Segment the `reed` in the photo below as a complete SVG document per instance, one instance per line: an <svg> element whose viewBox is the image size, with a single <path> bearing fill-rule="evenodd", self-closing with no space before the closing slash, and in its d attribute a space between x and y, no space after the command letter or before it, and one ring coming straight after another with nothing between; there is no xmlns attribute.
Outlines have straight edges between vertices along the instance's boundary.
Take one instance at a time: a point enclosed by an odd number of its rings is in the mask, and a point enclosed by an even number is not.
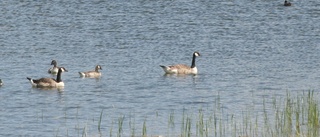
<svg viewBox="0 0 320 137"><path fill-rule="evenodd" d="M308 95L308 100L307 100L309 105L308 106L308 125L307 123L308 130L308 134L306 135L311 136L319 136L319 113L318 102L312 98L314 92L309 92Z"/></svg>
<svg viewBox="0 0 320 137"><path fill-rule="evenodd" d="M146 118L143 123L142 133L142 137L147 137L147 131L146 122Z"/></svg>
<svg viewBox="0 0 320 137"><path fill-rule="evenodd" d="M185 108L183 111L182 121L181 128L181 132L180 136L183 137L190 137L191 135L191 118L187 115L186 117L185 112Z"/></svg>
<svg viewBox="0 0 320 137"><path fill-rule="evenodd" d="M113 119L112 121L109 133L109 137L112 137L113 126L114 124Z"/></svg>
<svg viewBox="0 0 320 137"><path fill-rule="evenodd" d="M123 116L119 118L118 119L118 132L117 137L121 137L122 136L123 128L123 122L125 117Z"/></svg>
<svg viewBox="0 0 320 137"><path fill-rule="evenodd" d="M98 130L100 134L101 131L101 123L102 119L103 109L100 114L100 116L98 124Z"/></svg>
<svg viewBox="0 0 320 137"><path fill-rule="evenodd" d="M134 118L132 123L132 117L130 117L129 128L130 126L131 132L130 130L131 134L131 137L135 137L135 120Z"/></svg>
<svg viewBox="0 0 320 137"><path fill-rule="evenodd" d="M173 111L169 114L168 127L169 128L174 128L175 127L174 116L174 111Z"/></svg>
<svg viewBox="0 0 320 137"><path fill-rule="evenodd" d="M82 137L86 137L87 136L86 125L83 129Z"/></svg>
<svg viewBox="0 0 320 137"><path fill-rule="evenodd" d="M196 126L197 130L196 131L196 135L202 137L206 134L205 133L204 131L206 131L204 121L204 115L201 108L200 110L199 108L198 119Z"/></svg>
<svg viewBox="0 0 320 137"><path fill-rule="evenodd" d="M220 102L220 96L217 96L213 109L207 108L205 109L201 108L195 111L183 108L182 113L177 113L174 111L168 114L167 126L168 130L161 130L166 131L168 136L193 137L218 137L222 136L241 137L268 137L272 136L303 137L311 137L320 136L319 132L320 128L319 118L320 114L319 109L319 102L314 91L308 91L293 97L288 91L285 97L278 97L274 95L270 98L263 97L259 102L253 101L252 105L248 105L240 114L228 114L223 109L223 103ZM115 131L117 137L125 136L129 136L133 137L138 136L148 137L150 136L154 137L155 136L147 133L153 133L154 128L148 128L148 122L146 117L143 121L143 124L141 129L142 133L139 135L135 135L136 128L135 127L136 122L130 113L129 128L124 128L125 119L125 115L121 116L117 119L113 120L110 125L106 125L110 128L109 135L111 137ZM78 136L81 135L81 129L82 131L82 136L93 136L88 134L88 129L90 129L90 123L88 123L82 128L79 124L75 126L78 132ZM101 110L97 126L100 137L103 131L102 124L105 119L103 119L103 110ZM162 116L157 110L154 117L158 118ZM54 137L61 133L60 127L56 131ZM113 130L113 126L116 122L118 125L118 129ZM42 113L42 119L45 123L44 113ZM68 117L65 112L65 120ZM69 130L67 129L67 135L69 136ZM176 119L176 117L181 117L181 119ZM76 115L78 118L78 109ZM179 133L179 127L181 127Z"/></svg>

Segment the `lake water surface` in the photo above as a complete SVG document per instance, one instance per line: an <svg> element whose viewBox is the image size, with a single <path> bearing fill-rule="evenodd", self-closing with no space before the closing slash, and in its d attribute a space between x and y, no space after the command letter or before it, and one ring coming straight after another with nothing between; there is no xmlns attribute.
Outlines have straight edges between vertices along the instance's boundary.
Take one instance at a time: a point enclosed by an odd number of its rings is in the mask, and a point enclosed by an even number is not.
<svg viewBox="0 0 320 137"><path fill-rule="evenodd" d="M141 134L143 122L146 121L148 135L166 135L168 130L168 116L174 111L176 121L180 121L184 109L191 114L201 108L214 109L216 99L220 98L225 114L241 114L250 105L256 106L259 112L262 102L262 98L285 97L287 92L298 93L309 90L319 91L320 83L320 4L317 0L294 1L291 7L282 6L283 2L278 0L239 0L193 1L189 0L163 1L115 1L96 0L36 1L22 0L18 1L0 1L0 77L5 83L0 89L0 136L82 136L84 131L89 136L101 136L117 135L119 117L124 117L123 136L130 136L132 127L128 123L135 125L137 134ZM52 76L47 73L52 59L58 60L58 66L64 66L69 71L62 74L62 78L65 83L65 88L59 91L55 89L48 90L32 88L26 77L39 78ZM179 63L191 65L192 53L197 50L202 55L195 60L199 73L195 76L165 76L159 65L167 65ZM79 78L78 71L93 70L96 64L102 65L103 76L99 79ZM102 111L101 134L96 128ZM175 135L181 133L178 125L173 132Z"/></svg>

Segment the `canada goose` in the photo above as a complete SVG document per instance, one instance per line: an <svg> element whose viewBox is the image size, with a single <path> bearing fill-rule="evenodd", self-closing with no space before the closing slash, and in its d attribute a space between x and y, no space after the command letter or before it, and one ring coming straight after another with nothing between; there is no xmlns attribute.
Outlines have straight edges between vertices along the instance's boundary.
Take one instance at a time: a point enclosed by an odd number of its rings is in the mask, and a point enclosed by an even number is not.
<svg viewBox="0 0 320 137"><path fill-rule="evenodd" d="M94 71L80 72L79 71L80 77L86 77L97 78L101 76L101 72L99 72L99 69L102 70L102 67L99 65L96 66Z"/></svg>
<svg viewBox="0 0 320 137"><path fill-rule="evenodd" d="M57 75L59 67L57 67L57 61L56 60L52 60L51 65L55 65L51 68L49 68L48 73L50 74Z"/></svg>
<svg viewBox="0 0 320 137"><path fill-rule="evenodd" d="M36 79L32 79L28 77L26 78L31 82L32 86L37 87L64 87L64 83L61 78L62 71L63 72L68 72L64 67L60 67L58 70L57 77L56 79L52 78L44 78Z"/></svg>
<svg viewBox="0 0 320 137"><path fill-rule="evenodd" d="M192 63L190 67L186 65L182 64L173 65L169 66L166 66L160 65L167 75L168 74L197 74L197 69L195 64L195 60L197 56L200 56L200 53L198 52L194 52L193 54Z"/></svg>
<svg viewBox="0 0 320 137"><path fill-rule="evenodd" d="M3 84L3 82L0 78L0 86L4 85Z"/></svg>
<svg viewBox="0 0 320 137"><path fill-rule="evenodd" d="M291 3L286 0L285 0L284 5L285 6L291 6Z"/></svg>

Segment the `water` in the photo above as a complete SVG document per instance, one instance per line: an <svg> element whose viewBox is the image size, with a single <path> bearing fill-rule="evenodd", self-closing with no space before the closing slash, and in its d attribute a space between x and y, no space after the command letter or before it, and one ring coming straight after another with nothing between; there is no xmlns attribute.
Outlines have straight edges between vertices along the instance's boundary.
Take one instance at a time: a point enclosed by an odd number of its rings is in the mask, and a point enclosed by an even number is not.
<svg viewBox="0 0 320 137"><path fill-rule="evenodd" d="M219 96L225 112L229 114L236 114L241 112L249 105L262 103L261 98L269 98L273 95L280 97L285 97L287 91L295 93L312 89L319 92L320 82L319 62L320 54L319 20L320 16L319 4L315 0L299 1L294 1L292 7L283 7L281 2L273 0L269 1L260 0L228 1L219 0L215 1L120 1L88 0L78 1L74 0L66 1L0 1L0 52L1 56L0 76L5 85L0 88L0 119L1 123L0 132L1 136L17 136L21 135L40 136L82 136L84 130L89 136L99 136L97 127L100 115L103 110L101 130L103 136L109 136L111 127L115 137L118 127L118 118L124 116L124 135L130 135L129 121L134 122L136 129L136 134L141 134L143 121L147 120L147 133L151 135L166 135L167 131L169 114L174 111L176 121L181 120L183 110L196 111L200 108L214 108L215 99ZM32 88L26 77L38 78L51 76L46 73L49 68L52 59L56 59L59 66L63 66L69 70L61 76L67 86L61 91ZM163 70L158 66L179 63L190 64L193 51L199 51L201 55L196 62L199 72L198 76L163 76ZM103 76L99 79L85 79L79 78L78 71L92 70L97 64L101 65ZM180 134L179 126L174 133Z"/></svg>

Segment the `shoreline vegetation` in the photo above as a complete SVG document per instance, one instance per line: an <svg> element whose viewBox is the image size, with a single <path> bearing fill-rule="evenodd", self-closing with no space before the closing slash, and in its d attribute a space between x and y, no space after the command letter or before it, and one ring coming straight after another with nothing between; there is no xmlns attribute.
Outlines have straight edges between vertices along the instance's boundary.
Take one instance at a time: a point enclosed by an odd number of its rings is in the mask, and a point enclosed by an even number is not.
<svg viewBox="0 0 320 137"><path fill-rule="evenodd" d="M108 117L104 115L104 111L102 110L98 118L91 123L89 122L82 127L79 124L75 127L78 131L78 136L84 137L89 136L102 136L119 137L123 136L138 137L219 137L223 136L238 137L291 137L312 137L319 136L320 125L319 124L319 102L316 97L315 92L310 90L294 96L287 92L286 96L281 98L274 95L269 99L262 98L259 107L259 112L250 106L243 110L242 114L225 114L219 96L215 100L215 109L212 110L200 108L194 113L187 112L183 110L182 116L180 116L173 111L168 115L167 128L167 133L161 133L161 135L152 135L152 130L157 130L153 128L149 129L148 124L148 117L144 119L143 123L137 124L135 119L126 117L125 115L121 116L116 120L112 120L111 123L105 123L104 119L108 119ZM67 134L70 131L74 129L64 129L61 127L55 130L55 136L75 136ZM95 124L96 129L88 129L88 123ZM129 125L129 129L124 130L123 125ZM107 126L109 128L102 128ZM161 131L165 131L162 128Z"/></svg>

